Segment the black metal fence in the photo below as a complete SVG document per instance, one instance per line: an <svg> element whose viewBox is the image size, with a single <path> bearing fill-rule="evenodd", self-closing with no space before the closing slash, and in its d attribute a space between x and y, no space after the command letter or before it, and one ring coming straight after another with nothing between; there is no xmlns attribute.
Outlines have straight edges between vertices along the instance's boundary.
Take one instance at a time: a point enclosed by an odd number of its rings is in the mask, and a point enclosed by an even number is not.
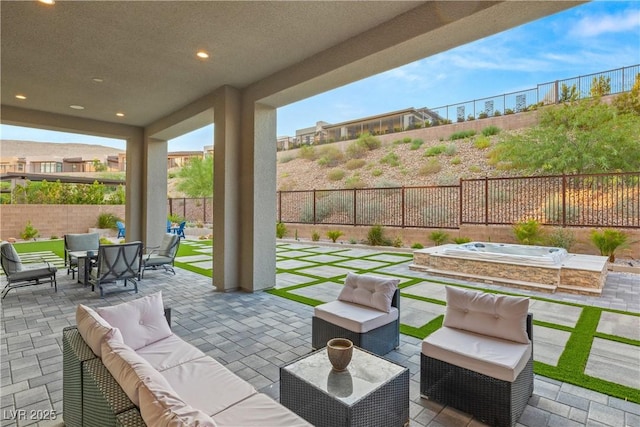
<svg viewBox="0 0 640 427"><path fill-rule="evenodd" d="M290 223L348 225L378 225L402 227L443 228L456 228L463 224L511 224L533 218L542 224L569 227L611 227L640 228L640 172L625 173L568 175L529 177L469 179L461 180L459 185L414 187L292 191L277 191L277 217L279 222Z"/></svg>

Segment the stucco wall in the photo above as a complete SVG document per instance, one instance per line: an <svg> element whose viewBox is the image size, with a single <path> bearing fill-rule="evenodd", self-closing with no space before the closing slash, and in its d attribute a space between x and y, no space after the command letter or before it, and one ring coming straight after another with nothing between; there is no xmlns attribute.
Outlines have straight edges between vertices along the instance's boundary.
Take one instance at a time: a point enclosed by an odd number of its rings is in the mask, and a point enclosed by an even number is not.
<svg viewBox="0 0 640 427"><path fill-rule="evenodd" d="M125 205L0 205L0 239L5 240L12 238L20 239L20 234L25 228L27 221L31 221L34 228L38 230L40 236L46 238L53 236L61 237L68 233L87 233L89 229L97 226L98 217L101 213L110 212L121 218L125 219Z"/></svg>

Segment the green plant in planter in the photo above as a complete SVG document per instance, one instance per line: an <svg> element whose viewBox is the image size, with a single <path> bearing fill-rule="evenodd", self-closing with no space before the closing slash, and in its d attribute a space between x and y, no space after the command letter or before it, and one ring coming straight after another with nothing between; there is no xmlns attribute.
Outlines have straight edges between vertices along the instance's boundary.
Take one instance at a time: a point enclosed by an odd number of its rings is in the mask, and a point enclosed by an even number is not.
<svg viewBox="0 0 640 427"><path fill-rule="evenodd" d="M169 214L171 215L167 215L167 220L171 221L171 223L179 224L179 223L183 221L183 219L180 215L176 214Z"/></svg>
<svg viewBox="0 0 640 427"><path fill-rule="evenodd" d="M122 221L122 219L112 213L108 212L104 212L99 214L97 222L97 227L101 229L117 229L116 221Z"/></svg>
<svg viewBox="0 0 640 427"><path fill-rule="evenodd" d="M536 219L531 219L526 221L520 222L513 225L513 229L515 236L519 243L526 245L536 245L542 243L542 231L540 227L540 223Z"/></svg>
<svg viewBox="0 0 640 427"><path fill-rule="evenodd" d="M449 237L448 233L445 232L441 230L437 230L430 233L429 238L434 244L436 246L437 246L444 244L447 240L448 242Z"/></svg>
<svg viewBox="0 0 640 427"><path fill-rule="evenodd" d="M392 242L387 238L385 237L382 225L376 225L371 227L367 235L367 241L368 245L373 246L391 246Z"/></svg>
<svg viewBox="0 0 640 427"><path fill-rule="evenodd" d="M277 238L284 238L287 233L287 228L285 224L281 222L280 222L276 224L276 234Z"/></svg>
<svg viewBox="0 0 640 427"><path fill-rule="evenodd" d="M415 243L411 245L411 248L414 249L422 249L425 247L420 243Z"/></svg>
<svg viewBox="0 0 640 427"><path fill-rule="evenodd" d="M623 231L612 229L605 229L602 231L593 230L590 236L591 240L599 250L601 255L608 256L610 262L615 262L615 250L621 247L625 247L628 243L628 237Z"/></svg>
<svg viewBox="0 0 640 427"><path fill-rule="evenodd" d="M34 228L30 220L28 220L24 230L20 234L22 239L26 240L35 239L39 234L38 230Z"/></svg>
<svg viewBox="0 0 640 427"><path fill-rule="evenodd" d="M575 243L576 239L574 234L569 230L557 228L548 235L546 239L546 243L548 246L565 248L568 252Z"/></svg>
<svg viewBox="0 0 640 427"><path fill-rule="evenodd" d="M313 231L311 237L312 241L316 242L320 240L320 236L319 232L315 231Z"/></svg>
<svg viewBox="0 0 640 427"><path fill-rule="evenodd" d="M327 231L326 235L331 239L334 244L338 238L344 235L344 234L342 231L338 230L329 230L331 231Z"/></svg>
<svg viewBox="0 0 640 427"><path fill-rule="evenodd" d="M109 245L114 243L109 239L105 237L100 237L99 242L99 244L104 245Z"/></svg>

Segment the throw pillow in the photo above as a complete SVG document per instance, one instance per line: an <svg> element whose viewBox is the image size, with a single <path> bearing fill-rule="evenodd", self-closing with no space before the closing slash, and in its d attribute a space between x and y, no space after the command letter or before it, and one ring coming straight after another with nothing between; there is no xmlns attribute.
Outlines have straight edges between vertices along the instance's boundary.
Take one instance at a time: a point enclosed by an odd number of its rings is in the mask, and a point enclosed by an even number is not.
<svg viewBox="0 0 640 427"><path fill-rule="evenodd" d="M526 330L526 321L529 305L529 298L491 294L447 286L446 291L447 306L443 326L454 328L521 343L528 344L529 340Z"/></svg>
<svg viewBox="0 0 640 427"><path fill-rule="evenodd" d="M392 299L400 281L396 279L383 278L365 275L359 275L349 272L345 280L344 286L337 299L343 301L371 307L384 312L389 312L391 308Z"/></svg>
<svg viewBox="0 0 640 427"><path fill-rule="evenodd" d="M101 344L104 337L112 328L112 326L94 310L87 306L79 304L76 311L76 322L78 331L83 339L97 357L101 358Z"/></svg>
<svg viewBox="0 0 640 427"><path fill-rule="evenodd" d="M172 334L171 330L164 315L164 311L161 292L156 292L158 293L114 306L97 308L97 311L110 325L119 329L126 344L135 350L165 338Z"/></svg>

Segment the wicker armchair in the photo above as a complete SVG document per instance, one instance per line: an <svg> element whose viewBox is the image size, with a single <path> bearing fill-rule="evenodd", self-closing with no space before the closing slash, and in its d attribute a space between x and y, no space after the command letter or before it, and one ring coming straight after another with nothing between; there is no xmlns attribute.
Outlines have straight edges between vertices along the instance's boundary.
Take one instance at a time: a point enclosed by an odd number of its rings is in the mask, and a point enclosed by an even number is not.
<svg viewBox="0 0 640 427"><path fill-rule="evenodd" d="M421 359L420 390L422 396L473 415L476 419L492 426L515 426L533 392L533 352L532 315L527 312L529 299L477 293L472 291L456 291L469 294L471 299L451 309L449 286L447 292L447 314L442 328L423 340ZM521 333L502 333L501 326L507 322L516 329L521 329ZM517 315L511 316L503 306L514 303L519 305ZM451 321L447 326L447 316L454 317L451 311L458 311L458 321ZM501 301L496 303L496 307L493 311L487 302L492 299ZM484 299L479 308L476 303L479 299ZM504 299L512 299L507 304Z"/></svg>

